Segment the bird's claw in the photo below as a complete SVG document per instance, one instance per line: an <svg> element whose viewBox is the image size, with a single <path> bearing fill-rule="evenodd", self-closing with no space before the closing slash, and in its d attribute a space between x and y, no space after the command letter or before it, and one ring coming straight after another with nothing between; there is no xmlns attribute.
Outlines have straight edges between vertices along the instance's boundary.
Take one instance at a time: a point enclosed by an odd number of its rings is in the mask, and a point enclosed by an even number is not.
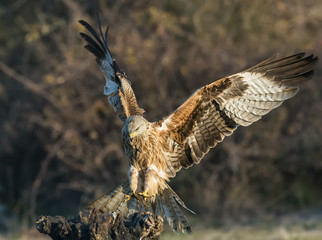
<svg viewBox="0 0 322 240"><path fill-rule="evenodd" d="M129 194L125 194L124 201L125 203L129 201L131 198L135 198L138 199L138 195L134 192L133 192Z"/></svg>
<svg viewBox="0 0 322 240"><path fill-rule="evenodd" d="M143 191L145 192L137 193L137 194L133 192L130 194L125 194L124 201L125 203L129 201L130 199L134 197L134 198L139 199L138 196L139 196L143 197L144 201L148 200L146 199L152 197L152 195L150 195L146 192L148 191Z"/></svg>
<svg viewBox="0 0 322 240"><path fill-rule="evenodd" d="M133 193L130 195L126 194L124 200L125 203L130 200L133 195Z"/></svg>
<svg viewBox="0 0 322 240"><path fill-rule="evenodd" d="M146 192L148 191L145 191L137 194L141 196L145 199L144 200L145 202L147 198L152 197L152 195L150 195Z"/></svg>

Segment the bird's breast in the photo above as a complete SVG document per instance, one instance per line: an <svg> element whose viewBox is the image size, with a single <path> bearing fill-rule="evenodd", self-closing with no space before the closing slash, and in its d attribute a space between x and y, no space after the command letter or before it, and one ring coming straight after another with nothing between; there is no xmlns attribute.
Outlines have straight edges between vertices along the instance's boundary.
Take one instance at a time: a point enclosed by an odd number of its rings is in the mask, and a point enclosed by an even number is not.
<svg viewBox="0 0 322 240"><path fill-rule="evenodd" d="M136 167L140 171L145 172L151 165L155 165L164 171L165 165L165 158L164 153L163 144L159 142L160 138L159 138L157 133L152 131L147 131L146 134L128 140L124 145L125 151L128 157L131 164Z"/></svg>

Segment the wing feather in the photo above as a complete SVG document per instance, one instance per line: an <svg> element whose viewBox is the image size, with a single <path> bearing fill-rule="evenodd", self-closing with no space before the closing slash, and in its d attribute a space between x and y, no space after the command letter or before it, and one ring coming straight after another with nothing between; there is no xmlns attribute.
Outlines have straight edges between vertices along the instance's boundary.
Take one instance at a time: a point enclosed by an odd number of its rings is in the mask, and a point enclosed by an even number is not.
<svg viewBox="0 0 322 240"><path fill-rule="evenodd" d="M281 59L277 59L277 55L270 58L244 71L221 79L207 85L199 89L189 98L173 113L159 122L155 123L155 127L168 132L169 139L173 145L168 163L168 172L170 172L172 178L175 174L174 171L179 171L182 167L186 168L200 161L206 153L226 136L231 135L238 126L247 126L258 120L273 109L278 107L286 100L294 96L298 91L298 85L310 79L313 75L313 68L319 59L311 55L305 57L305 53L300 53Z"/></svg>
<svg viewBox="0 0 322 240"><path fill-rule="evenodd" d="M79 23L85 27L91 34L94 38L84 33L80 33L81 37L87 42L86 49L96 56L96 61L100 69L103 73L106 79L106 83L104 89L104 94L108 96L108 100L109 104L113 106L115 112L117 112L119 117L124 120L129 117L133 115L143 115L144 110L139 107L134 93L130 83L125 74L120 68L116 62L113 58L111 53L108 47L107 34L108 36L108 27L106 30L104 36L103 34L98 15L97 19L99 27L99 35L85 20L80 20Z"/></svg>

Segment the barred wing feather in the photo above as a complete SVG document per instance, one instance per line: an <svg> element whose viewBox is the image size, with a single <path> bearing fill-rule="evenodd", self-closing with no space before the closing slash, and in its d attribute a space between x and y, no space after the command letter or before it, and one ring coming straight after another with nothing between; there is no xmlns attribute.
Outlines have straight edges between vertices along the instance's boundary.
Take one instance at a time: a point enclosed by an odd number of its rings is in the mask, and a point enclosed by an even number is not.
<svg viewBox="0 0 322 240"><path fill-rule="evenodd" d="M281 59L277 60L275 56L262 62L247 70L218 80L199 89L184 103L173 113L156 124L160 130L168 131L170 140L172 144L172 152L168 153L167 172L172 178L182 167L187 168L200 161L208 151L227 136L231 135L238 126L248 126L254 122L259 120L262 116L281 105L284 101L294 96L298 91L298 85L310 79L313 75L313 66L317 63L318 58L311 55L305 57L304 52Z"/></svg>

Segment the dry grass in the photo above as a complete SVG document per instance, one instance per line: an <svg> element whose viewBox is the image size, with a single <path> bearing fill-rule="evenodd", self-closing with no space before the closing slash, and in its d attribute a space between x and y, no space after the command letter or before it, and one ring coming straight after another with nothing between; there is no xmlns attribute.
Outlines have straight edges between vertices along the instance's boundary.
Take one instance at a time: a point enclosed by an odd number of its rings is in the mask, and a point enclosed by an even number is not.
<svg viewBox="0 0 322 240"><path fill-rule="evenodd" d="M299 229L288 229L284 227L277 227L273 229L260 229L252 227L237 227L228 231L224 231L219 229L208 229L197 231L191 236L178 235L170 234L164 234L161 239L174 240L181 239L192 240L196 239L201 240L255 240L313 240L318 240L322 239L322 230L320 229L313 230Z"/></svg>
<svg viewBox="0 0 322 240"><path fill-rule="evenodd" d="M195 239L202 240L214 240L212 239L221 240L318 240L322 239L322 220L321 216L310 214L295 214L297 215L288 216L277 219L267 220L250 225L236 225L228 227L209 228L205 228L200 224L194 227L193 235L187 236L180 234L174 234L173 232L167 231L161 237L162 240L175 240L182 239L191 240Z"/></svg>

